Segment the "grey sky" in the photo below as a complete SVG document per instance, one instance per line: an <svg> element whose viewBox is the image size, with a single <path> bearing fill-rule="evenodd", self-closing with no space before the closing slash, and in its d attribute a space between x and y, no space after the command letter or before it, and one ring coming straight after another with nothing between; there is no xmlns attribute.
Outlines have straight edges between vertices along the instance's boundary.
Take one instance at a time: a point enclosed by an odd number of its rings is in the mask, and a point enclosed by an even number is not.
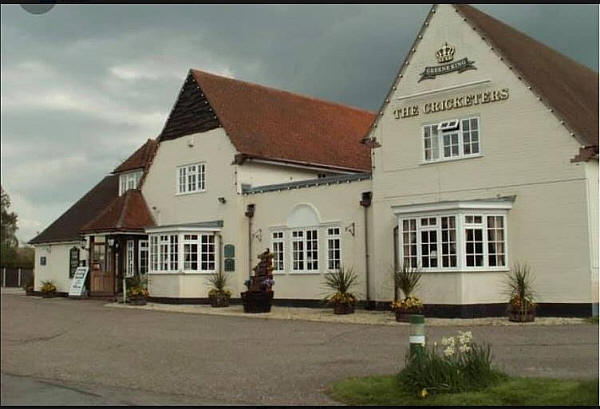
<svg viewBox="0 0 600 409"><path fill-rule="evenodd" d="M19 239L27 241L48 225L145 141L159 133L188 70L192 67L274 87L373 110L377 109L429 9L430 5L272 5L268 6L210 5L58 5L46 14L31 15L17 5L1 5L1 112L2 184L9 194L19 218ZM598 7L594 5L480 5L480 9L598 71Z"/></svg>

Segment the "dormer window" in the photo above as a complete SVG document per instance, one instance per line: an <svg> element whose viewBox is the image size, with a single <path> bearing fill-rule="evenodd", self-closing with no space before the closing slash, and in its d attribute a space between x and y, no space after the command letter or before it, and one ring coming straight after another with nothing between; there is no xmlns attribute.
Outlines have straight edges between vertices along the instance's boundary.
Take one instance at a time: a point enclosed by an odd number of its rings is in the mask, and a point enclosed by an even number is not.
<svg viewBox="0 0 600 409"><path fill-rule="evenodd" d="M425 162L441 161L445 160L476 156L481 154L479 130L480 132L479 117L468 117L470 118L451 119L445 120L438 123L425 125L423 127L424 155Z"/></svg>
<svg viewBox="0 0 600 409"><path fill-rule="evenodd" d="M137 189L141 178L144 171L140 170L138 171L130 172L121 174L119 178L119 195L121 195L128 190L133 189Z"/></svg>

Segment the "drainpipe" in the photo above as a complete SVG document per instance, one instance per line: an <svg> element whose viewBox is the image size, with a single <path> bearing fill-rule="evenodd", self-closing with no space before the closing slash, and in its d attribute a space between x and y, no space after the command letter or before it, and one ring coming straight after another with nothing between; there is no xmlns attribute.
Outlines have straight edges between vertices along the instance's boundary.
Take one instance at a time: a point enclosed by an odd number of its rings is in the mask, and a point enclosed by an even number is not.
<svg viewBox="0 0 600 409"><path fill-rule="evenodd" d="M398 225L396 225L393 230L394 255L393 273L394 293L394 302L398 302L398 289L397 276L396 272L398 271L398 251L399 253L398 244L398 234L399 232Z"/></svg>
<svg viewBox="0 0 600 409"><path fill-rule="evenodd" d="M255 204L248 204L247 209L244 216L248 217L248 280L251 280L252 262L252 219L254 215L255 209Z"/></svg>
<svg viewBox="0 0 600 409"><path fill-rule="evenodd" d="M374 306L370 299L369 269L369 259L370 257L368 243L368 208L371 206L372 192L362 192L362 199L359 204L364 207L364 222L365 254L365 272L366 294L366 309L372 309Z"/></svg>

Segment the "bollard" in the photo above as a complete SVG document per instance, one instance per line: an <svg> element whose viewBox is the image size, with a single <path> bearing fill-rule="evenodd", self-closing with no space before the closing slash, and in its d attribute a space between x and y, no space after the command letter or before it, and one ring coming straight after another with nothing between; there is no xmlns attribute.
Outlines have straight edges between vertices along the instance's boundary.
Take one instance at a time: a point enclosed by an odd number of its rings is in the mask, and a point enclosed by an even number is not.
<svg viewBox="0 0 600 409"><path fill-rule="evenodd" d="M423 351L425 344L425 326L424 315L412 314L410 318L409 352L411 357L418 351Z"/></svg>

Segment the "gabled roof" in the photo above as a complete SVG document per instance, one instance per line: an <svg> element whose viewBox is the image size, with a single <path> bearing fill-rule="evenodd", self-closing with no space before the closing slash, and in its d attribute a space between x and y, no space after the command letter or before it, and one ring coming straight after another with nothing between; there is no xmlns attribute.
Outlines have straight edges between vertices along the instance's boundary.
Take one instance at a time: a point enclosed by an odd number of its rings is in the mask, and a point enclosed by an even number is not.
<svg viewBox="0 0 600 409"><path fill-rule="evenodd" d="M116 174L105 177L95 186L49 226L28 243L34 244L80 240L80 228L91 220L109 203L118 196L119 182L119 178Z"/></svg>
<svg viewBox="0 0 600 409"><path fill-rule="evenodd" d="M453 7L503 58L516 74L531 85L532 91L539 95L542 101L548 105L583 146L598 146L598 73L574 61L519 31L468 5L458 4ZM400 67L388 92L377 112L381 113L390 102L391 96L400 81L414 50L423 37L437 7L433 4ZM377 147L378 143L371 134L372 130L378 126L377 116L361 143Z"/></svg>
<svg viewBox="0 0 600 409"><path fill-rule="evenodd" d="M80 231L83 233L119 231L120 232L143 232L145 227L154 227L155 223L141 191L134 189L130 189L122 195L114 199L108 206L89 222L82 227Z"/></svg>
<svg viewBox="0 0 600 409"><path fill-rule="evenodd" d="M484 13L469 5L457 4L455 8L493 47L506 61L532 88L555 112L566 124L578 138L583 145L598 145L598 74L584 65L580 64L521 32Z"/></svg>
<svg viewBox="0 0 600 409"><path fill-rule="evenodd" d="M116 168L114 170L112 173L117 173L124 172L132 170L141 169L145 169L146 165L151 161L155 154L158 146L158 142L152 139L148 139L142 146L135 151L132 155Z"/></svg>
<svg viewBox="0 0 600 409"><path fill-rule="evenodd" d="M371 170L370 149L359 143L376 115L371 112L238 80L223 77L197 70L191 70L159 138L159 142L198 132L202 132L222 126L225 130L236 150L246 158L256 158L281 162L296 163L359 171Z"/></svg>

